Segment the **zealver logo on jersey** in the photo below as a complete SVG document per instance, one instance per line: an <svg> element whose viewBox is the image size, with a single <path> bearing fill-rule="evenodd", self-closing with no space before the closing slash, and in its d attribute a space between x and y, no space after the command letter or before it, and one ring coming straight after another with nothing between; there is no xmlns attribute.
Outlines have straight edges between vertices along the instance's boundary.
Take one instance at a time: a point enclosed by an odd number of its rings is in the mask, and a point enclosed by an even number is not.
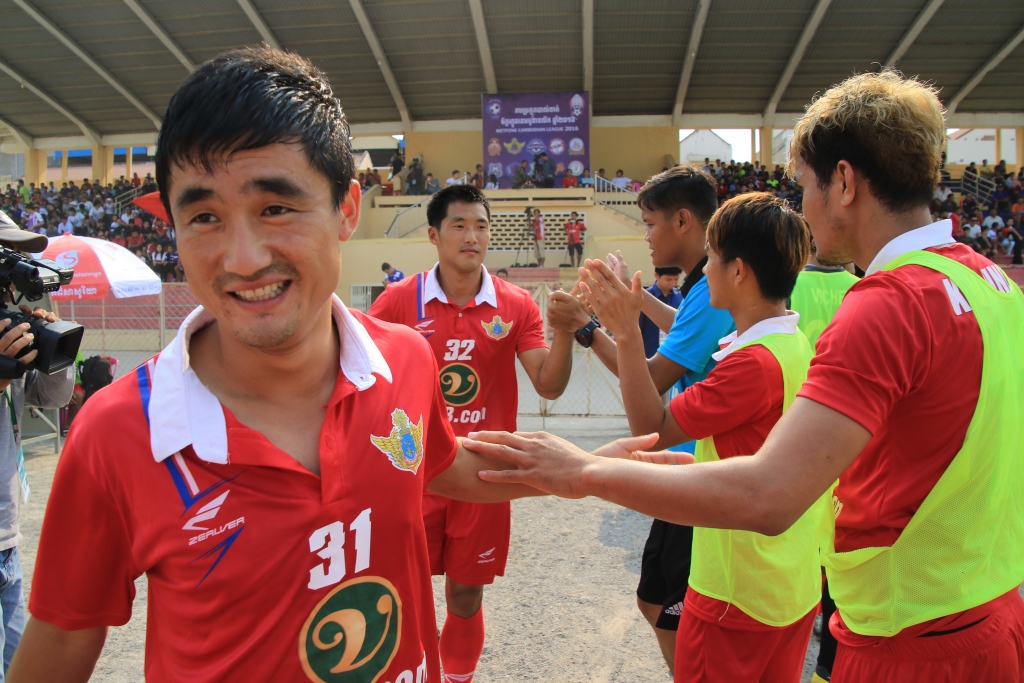
<svg viewBox="0 0 1024 683"><path fill-rule="evenodd" d="M398 651L401 639L402 615L401 600L395 586L382 577L360 577L341 584L316 605L305 622L299 637L299 657L304 671L310 680L319 683L375 683L385 673Z"/></svg>
<svg viewBox="0 0 1024 683"><path fill-rule="evenodd" d="M434 318L429 318L419 321L413 328L427 339L436 332L431 328L434 321Z"/></svg>
<svg viewBox="0 0 1024 683"><path fill-rule="evenodd" d="M496 314L490 322L481 321L481 324L489 337L496 340L502 339L508 335L515 321L505 322Z"/></svg>
<svg viewBox="0 0 1024 683"><path fill-rule="evenodd" d="M393 465L400 470L416 473L423 459L423 418L421 414L418 424L412 424L404 410L396 409L391 416L393 427L388 436L370 436L371 442L382 452L386 454Z"/></svg>

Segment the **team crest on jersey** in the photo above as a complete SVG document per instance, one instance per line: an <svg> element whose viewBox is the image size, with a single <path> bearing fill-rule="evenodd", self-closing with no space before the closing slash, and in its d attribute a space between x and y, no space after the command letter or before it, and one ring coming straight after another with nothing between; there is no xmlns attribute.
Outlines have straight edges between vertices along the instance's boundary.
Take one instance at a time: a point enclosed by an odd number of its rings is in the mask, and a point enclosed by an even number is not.
<svg viewBox="0 0 1024 683"><path fill-rule="evenodd" d="M505 322L496 314L490 322L486 322L480 321L483 327L490 338L497 340L502 339L508 335L515 321Z"/></svg>
<svg viewBox="0 0 1024 683"><path fill-rule="evenodd" d="M401 639L402 613L401 600L395 586L382 577L360 577L339 585L317 604L305 622L299 637L299 656L303 669L309 680L319 683L374 683L382 677L398 652Z"/></svg>
<svg viewBox="0 0 1024 683"><path fill-rule="evenodd" d="M370 436L371 441L381 452L385 453L396 468L404 471L417 472L423 458L423 419L421 414L418 424L412 424L404 410L396 409L391 416L393 427L388 436Z"/></svg>

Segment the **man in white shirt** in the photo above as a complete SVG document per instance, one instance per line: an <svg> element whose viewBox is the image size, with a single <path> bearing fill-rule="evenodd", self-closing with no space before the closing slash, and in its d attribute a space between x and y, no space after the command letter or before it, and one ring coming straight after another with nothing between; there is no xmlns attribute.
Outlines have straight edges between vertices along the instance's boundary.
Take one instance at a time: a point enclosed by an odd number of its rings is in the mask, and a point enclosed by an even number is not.
<svg viewBox="0 0 1024 683"><path fill-rule="evenodd" d="M632 179L624 176L624 171L620 169L616 171L616 176L610 181L613 185L621 189L625 189L632 181Z"/></svg>
<svg viewBox="0 0 1024 683"><path fill-rule="evenodd" d="M1003 219L998 214L996 209L992 209L989 215L985 217L983 224L984 228L988 229L991 228L1002 229L1005 225Z"/></svg>
<svg viewBox="0 0 1024 683"><path fill-rule="evenodd" d="M446 180L446 186L459 185L464 184L458 170L453 170L451 177Z"/></svg>
<svg viewBox="0 0 1024 683"><path fill-rule="evenodd" d="M58 224L57 231L58 235L70 235L74 234L74 228L73 223L69 220L71 219L66 217Z"/></svg>
<svg viewBox="0 0 1024 683"><path fill-rule="evenodd" d="M103 206L101 203L96 203L89 211L89 217L98 222L105 214Z"/></svg>

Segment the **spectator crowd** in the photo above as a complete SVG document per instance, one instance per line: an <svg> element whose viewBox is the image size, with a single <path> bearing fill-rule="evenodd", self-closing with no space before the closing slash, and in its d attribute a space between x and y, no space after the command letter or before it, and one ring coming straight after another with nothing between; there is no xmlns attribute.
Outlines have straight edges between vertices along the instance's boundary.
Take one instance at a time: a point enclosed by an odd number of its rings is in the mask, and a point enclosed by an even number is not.
<svg viewBox="0 0 1024 683"><path fill-rule="evenodd" d="M52 238L67 234L90 237L110 241L128 249L147 264L162 280L171 282L184 281L184 272L178 258L174 226L130 203L117 209L117 198L138 187L141 195L157 190L156 182L149 173L143 179L134 173L131 180L121 176L117 181L103 185L99 179L84 179L80 185L74 181L62 182L59 188L53 180L40 186L20 180L13 184L7 184L0 201L0 208L22 228Z"/></svg>

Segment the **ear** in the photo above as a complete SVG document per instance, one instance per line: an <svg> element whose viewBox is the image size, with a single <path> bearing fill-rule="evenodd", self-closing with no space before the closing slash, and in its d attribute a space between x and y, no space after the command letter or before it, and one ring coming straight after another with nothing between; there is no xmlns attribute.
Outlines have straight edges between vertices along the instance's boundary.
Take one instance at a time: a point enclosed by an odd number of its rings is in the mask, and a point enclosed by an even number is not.
<svg viewBox="0 0 1024 683"><path fill-rule="evenodd" d="M431 244L437 246L439 242L439 233L438 229L432 226L428 226L428 237Z"/></svg>
<svg viewBox="0 0 1024 683"><path fill-rule="evenodd" d="M695 219L691 211L685 208L682 208L677 211L673 217L673 221L675 225L681 232L685 232L692 226Z"/></svg>
<svg viewBox="0 0 1024 683"><path fill-rule="evenodd" d="M725 265L727 276L732 279L733 284L738 287L750 278L754 277L751 267L738 257Z"/></svg>
<svg viewBox="0 0 1024 683"><path fill-rule="evenodd" d="M352 234L358 226L361 210L361 188L356 180L351 180L349 190L337 209L342 217L342 222L341 229L339 233L339 241L345 242Z"/></svg>
<svg viewBox="0 0 1024 683"><path fill-rule="evenodd" d="M860 179L855 170L846 160L840 160L833 175L833 181L838 180L840 183L840 194L839 198L840 206L847 207L851 205L856 198L857 188L857 184Z"/></svg>

